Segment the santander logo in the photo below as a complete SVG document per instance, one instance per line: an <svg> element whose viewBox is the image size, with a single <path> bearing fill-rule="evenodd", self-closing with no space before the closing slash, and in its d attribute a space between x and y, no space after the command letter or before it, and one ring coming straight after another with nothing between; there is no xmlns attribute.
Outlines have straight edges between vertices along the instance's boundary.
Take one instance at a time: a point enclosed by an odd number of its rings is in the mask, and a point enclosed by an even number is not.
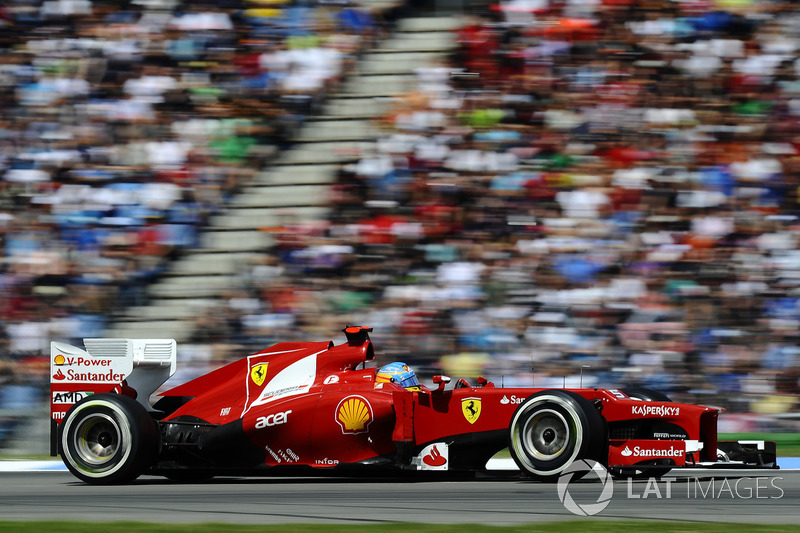
<svg viewBox="0 0 800 533"><path fill-rule="evenodd" d="M643 448L637 445L632 450L626 445L624 449L620 453L622 456L627 457L633 456L638 457L680 457L684 455L685 450L672 446L668 449L653 449Z"/></svg>
<svg viewBox="0 0 800 533"><path fill-rule="evenodd" d="M422 460L426 465L434 467L439 467L444 465L448 460L443 456L441 454L435 444L431 451L428 455L424 456Z"/></svg>
<svg viewBox="0 0 800 533"><path fill-rule="evenodd" d="M522 403L525 399L525 398L515 396L515 395L510 396L510 398L504 395L500 402L502 405L506 405L510 404L517 405Z"/></svg>
<svg viewBox="0 0 800 533"><path fill-rule="evenodd" d="M629 456L633 455L633 453L628 446L626 446L621 453L622 456L629 457Z"/></svg>

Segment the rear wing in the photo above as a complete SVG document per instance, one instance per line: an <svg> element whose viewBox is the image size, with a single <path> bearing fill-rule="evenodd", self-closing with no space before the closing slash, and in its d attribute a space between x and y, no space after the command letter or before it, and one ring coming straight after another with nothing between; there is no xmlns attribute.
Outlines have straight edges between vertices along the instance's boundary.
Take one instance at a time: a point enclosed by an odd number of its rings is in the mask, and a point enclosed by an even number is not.
<svg viewBox="0 0 800 533"><path fill-rule="evenodd" d="M84 340L85 350L65 343L51 341L51 387L51 427L55 430L71 406L89 395L106 392L116 392L131 395L149 411L153 411L148 398L176 371L177 347L175 339L148 339L96 338Z"/></svg>

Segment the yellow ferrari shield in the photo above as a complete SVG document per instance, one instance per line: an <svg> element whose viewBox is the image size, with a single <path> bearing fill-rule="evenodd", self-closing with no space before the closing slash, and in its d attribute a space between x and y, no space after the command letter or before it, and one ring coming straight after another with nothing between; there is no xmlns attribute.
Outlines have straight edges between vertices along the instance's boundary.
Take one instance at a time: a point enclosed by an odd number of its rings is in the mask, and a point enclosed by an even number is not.
<svg viewBox="0 0 800 533"><path fill-rule="evenodd" d="M462 411L466 419L470 424L474 424L478 419L481 413L481 399L472 397L462 399Z"/></svg>
<svg viewBox="0 0 800 533"><path fill-rule="evenodd" d="M267 375L267 371L268 363L262 363L252 366L250 376L253 381L257 386L261 386L264 382Z"/></svg>

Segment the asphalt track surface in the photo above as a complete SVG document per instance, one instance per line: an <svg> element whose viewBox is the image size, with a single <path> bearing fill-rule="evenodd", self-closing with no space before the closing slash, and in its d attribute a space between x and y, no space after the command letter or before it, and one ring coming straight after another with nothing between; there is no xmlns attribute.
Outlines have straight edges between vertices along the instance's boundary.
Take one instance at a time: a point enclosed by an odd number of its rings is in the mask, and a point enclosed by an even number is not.
<svg viewBox="0 0 800 533"><path fill-rule="evenodd" d="M201 484L183 484L146 476L127 486L101 487L80 483L67 472L0 473L0 520L74 520L98 522L129 521L168 523L206 522L256 524L311 523L378 523L407 521L430 523L476 523L506 525L580 519L561 504L555 484L544 484L517 478L495 480L459 481L315 478L218 478ZM800 524L800 470L735 472L719 471L665 476L662 480L614 481L613 495L596 519L653 519L675 521ZM585 508L601 499L603 484L591 473L591 479L568 484L566 495Z"/></svg>

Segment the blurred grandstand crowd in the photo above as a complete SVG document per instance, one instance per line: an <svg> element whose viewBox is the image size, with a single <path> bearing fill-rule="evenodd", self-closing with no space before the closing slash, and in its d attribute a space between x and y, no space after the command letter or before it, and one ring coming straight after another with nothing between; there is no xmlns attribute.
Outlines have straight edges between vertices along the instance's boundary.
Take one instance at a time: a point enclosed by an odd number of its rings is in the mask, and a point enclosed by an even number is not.
<svg viewBox="0 0 800 533"><path fill-rule="evenodd" d="M384 132L373 148L339 170L329 218L276 230L276 241L217 305L196 318L196 336L178 354L197 371L278 341L334 339L346 322L369 325L382 363L402 359L426 376L443 371L457 377L484 375L510 386L649 386L680 400L720 404L736 412L781 416L796 411L800 387L800 150L800 5L789 1L703 0L516 0L469 10L448 63L419 69L417 90L393 99L391 110L379 119ZM184 249L198 246L198 232L277 151L290 149L292 135L333 90L359 55L387 30L392 16L345 3L291 4L227 1L5 1L0 12L0 225L5 258L0 279L0 407L46 400L49 341L102 336L105 326L127 307L147 303L147 288ZM744 429L767 428L757 415Z"/></svg>
<svg viewBox="0 0 800 533"><path fill-rule="evenodd" d="M14 409L45 401L50 339L82 343L81 338L101 336L111 320L129 306L146 304L146 289L183 250L198 246L198 233L212 216L225 210L227 201L289 141L306 116L313 112L359 54L377 35L369 10L343 2L286 4L280 1L193 0L12 0L0 2L0 232L4 256L0 276L0 408Z"/></svg>

